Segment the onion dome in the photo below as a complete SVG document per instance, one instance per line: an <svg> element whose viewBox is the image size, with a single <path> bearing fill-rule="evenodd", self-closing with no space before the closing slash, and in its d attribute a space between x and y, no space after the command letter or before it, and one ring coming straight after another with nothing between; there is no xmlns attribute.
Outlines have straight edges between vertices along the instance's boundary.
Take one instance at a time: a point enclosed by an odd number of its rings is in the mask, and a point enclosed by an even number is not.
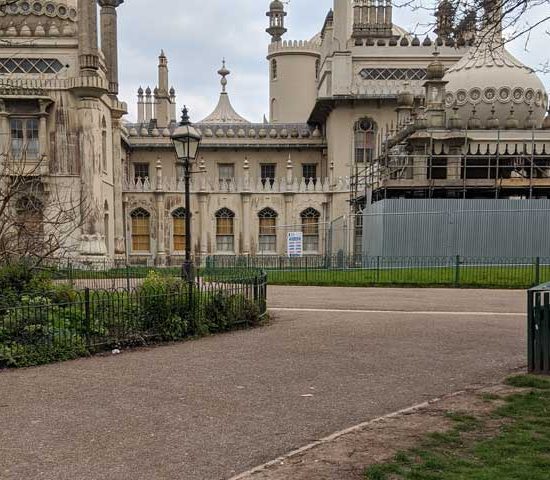
<svg viewBox="0 0 550 480"><path fill-rule="evenodd" d="M478 130L482 128L480 119L477 115L477 111L475 107L474 107L472 111L472 113L468 120L468 129L473 130Z"/></svg>
<svg viewBox="0 0 550 480"><path fill-rule="evenodd" d="M518 129L519 127L519 122L515 115L515 111L513 105L510 110L510 113L506 120L505 127L507 129Z"/></svg>
<svg viewBox="0 0 550 480"><path fill-rule="evenodd" d="M446 90L445 105L448 109L456 104L465 117L475 106L482 122L486 122L489 118L493 109L502 126L508 120L511 107L513 107L517 118L526 118L531 107L533 111L533 118L537 127L541 127L548 102L548 96L540 79L532 69L526 66L514 57L502 45L492 45L487 41L473 47L453 66L449 68L444 78L447 83Z"/></svg>
<svg viewBox="0 0 550 480"><path fill-rule="evenodd" d="M434 50L433 55L434 58L427 68L427 72L426 79L429 80L441 80L445 75L445 67L443 63L439 59L439 52Z"/></svg>
<svg viewBox="0 0 550 480"><path fill-rule="evenodd" d="M224 59L223 61L222 68L217 72L221 77L222 92L221 92L218 104L212 113L204 119L197 123L218 124L222 123L233 124L245 124L250 122L239 115L234 109L230 101L228 93L226 91L226 87L228 82L226 77L231 73L226 67Z"/></svg>
<svg viewBox="0 0 550 480"><path fill-rule="evenodd" d="M529 113L526 119L525 118L524 128L529 129L535 129L537 125L533 115L533 111L532 106L529 110Z"/></svg>
<svg viewBox="0 0 550 480"><path fill-rule="evenodd" d="M399 92L397 98L397 103L399 107L407 107L412 108L414 105L414 96L410 91L408 82L406 82L402 91Z"/></svg>
<svg viewBox="0 0 550 480"><path fill-rule="evenodd" d="M144 92L143 88L140 86L138 89L138 95L142 96Z"/></svg>
<svg viewBox="0 0 550 480"><path fill-rule="evenodd" d="M273 0L270 4L269 8L271 12L280 11L284 11L284 4L279 0Z"/></svg>
<svg viewBox="0 0 550 480"><path fill-rule="evenodd" d="M491 109L491 114L487 120L487 129L499 129L500 127L500 123L499 119L495 116L496 111L494 105Z"/></svg>
<svg viewBox="0 0 550 480"><path fill-rule="evenodd" d="M150 96L152 92L150 87L147 87L145 91L146 95L149 96Z"/></svg>

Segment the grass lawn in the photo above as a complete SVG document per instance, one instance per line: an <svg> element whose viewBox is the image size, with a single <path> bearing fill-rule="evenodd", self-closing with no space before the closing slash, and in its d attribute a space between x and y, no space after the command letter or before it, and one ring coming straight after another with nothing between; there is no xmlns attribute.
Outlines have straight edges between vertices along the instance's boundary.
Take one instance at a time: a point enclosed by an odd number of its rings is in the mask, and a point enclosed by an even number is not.
<svg viewBox="0 0 550 480"><path fill-rule="evenodd" d="M346 286L350 287L383 286L437 286L491 288L509 288L522 289L529 288L539 283L550 281L550 265L540 265L538 272L534 265L527 264L519 265L481 265L475 266L461 265L459 269L453 266L418 266L402 268L340 269L298 269L294 270L266 269L268 274L268 283L272 285L323 286ZM151 270L155 270L162 276L181 276L181 268L177 267L164 268L130 267L131 268L110 269L101 271L85 270L60 270L54 277L59 278L77 280L97 280L145 278ZM226 268L203 269L198 273L206 280L219 280L226 278L250 277L250 270L243 268Z"/></svg>
<svg viewBox="0 0 550 480"><path fill-rule="evenodd" d="M517 266L478 266L474 267L462 266L459 271L452 267L400 268L373 270L356 269L340 270L302 270L290 271L268 270L268 283L272 285L364 286L383 285L440 286L486 287L501 288L530 288L536 284L536 276L535 267L530 265L519 265ZM550 267L546 266L540 268L539 283L550 281Z"/></svg>
<svg viewBox="0 0 550 480"><path fill-rule="evenodd" d="M430 434L415 448L397 453L392 462L371 466L364 475L367 480L550 480L550 377L519 376L510 378L507 382L513 386L531 388L528 392L515 394L505 399L505 403L496 408L491 415L476 417L465 414L448 414L456 425L449 432ZM491 396L487 396L486 401L496 401Z"/></svg>

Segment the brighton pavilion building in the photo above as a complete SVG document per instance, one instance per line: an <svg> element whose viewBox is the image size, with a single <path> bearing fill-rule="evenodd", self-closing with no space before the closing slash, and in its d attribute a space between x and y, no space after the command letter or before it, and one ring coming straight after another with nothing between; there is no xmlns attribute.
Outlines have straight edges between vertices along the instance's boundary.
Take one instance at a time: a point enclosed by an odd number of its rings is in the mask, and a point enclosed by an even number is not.
<svg viewBox="0 0 550 480"><path fill-rule="evenodd" d="M546 111L549 98L538 76L501 47L496 54L477 43L480 21L473 16L450 35L445 7L437 10L437 37L419 38L393 23L390 0L336 0L319 32L310 39L286 39L284 4L277 0L268 5L265 72L269 77L269 117L256 124L239 115L230 100L230 72L224 62L219 71L220 93L211 114L194 124L202 136L201 150L193 166L190 213L183 206L183 181L178 176L171 136L177 125L177 94L170 84L167 55L160 53L158 67L150 66L155 83L137 91L137 122L126 120L127 105L118 98L117 10L124 0L22 0L0 9L0 139L4 160L22 158L34 183L42 185L32 193L41 197L31 204L44 206L26 214L35 221L55 207L50 200L61 191L86 205L74 231L66 239L66 252L84 258L127 259L132 262L156 264L179 263L185 250L185 217L191 215L193 251L196 256L285 254L287 232L303 231L303 254L321 254L331 249L328 226L351 215L381 195L411 195L450 196L466 191L468 196L484 195L496 185L500 195L550 195L549 167L544 166L550 152L550 131ZM519 154L502 165L493 158L512 152ZM517 162L536 155L537 169ZM468 156L478 156L478 168L467 169Z"/></svg>

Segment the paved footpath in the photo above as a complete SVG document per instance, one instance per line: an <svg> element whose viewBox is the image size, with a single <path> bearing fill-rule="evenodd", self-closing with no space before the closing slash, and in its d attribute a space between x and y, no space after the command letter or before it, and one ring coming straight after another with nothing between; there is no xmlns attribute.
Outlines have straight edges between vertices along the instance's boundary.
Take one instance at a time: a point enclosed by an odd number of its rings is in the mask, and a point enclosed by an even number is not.
<svg viewBox="0 0 550 480"><path fill-rule="evenodd" d="M270 302L274 309L274 321L267 327L119 355L81 360L26 370L0 372L0 479L141 480L209 480L226 479L339 430L473 384L488 382L525 363L525 293L518 291L351 289L304 287L270 287Z"/></svg>

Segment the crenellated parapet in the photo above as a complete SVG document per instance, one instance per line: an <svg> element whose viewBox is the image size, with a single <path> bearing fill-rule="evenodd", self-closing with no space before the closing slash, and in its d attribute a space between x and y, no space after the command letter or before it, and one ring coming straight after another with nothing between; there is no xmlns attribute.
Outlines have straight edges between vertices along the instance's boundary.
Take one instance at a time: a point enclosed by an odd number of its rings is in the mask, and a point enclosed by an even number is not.
<svg viewBox="0 0 550 480"><path fill-rule="evenodd" d="M275 43L271 43L268 47L268 56L283 54L302 54L320 56L320 46L318 42L314 40L313 41L307 40L285 40Z"/></svg>
<svg viewBox="0 0 550 480"><path fill-rule="evenodd" d="M318 127L313 127L307 124L227 124L223 123L217 124L204 124L198 123L194 125L203 137L203 144L226 144L230 146L237 144L261 145L262 144L271 145L280 143L286 145L296 143L308 143L323 144L325 140ZM145 140L161 142L169 139L176 126L175 122L163 129L158 128L156 122L137 124L126 124L130 145Z"/></svg>

